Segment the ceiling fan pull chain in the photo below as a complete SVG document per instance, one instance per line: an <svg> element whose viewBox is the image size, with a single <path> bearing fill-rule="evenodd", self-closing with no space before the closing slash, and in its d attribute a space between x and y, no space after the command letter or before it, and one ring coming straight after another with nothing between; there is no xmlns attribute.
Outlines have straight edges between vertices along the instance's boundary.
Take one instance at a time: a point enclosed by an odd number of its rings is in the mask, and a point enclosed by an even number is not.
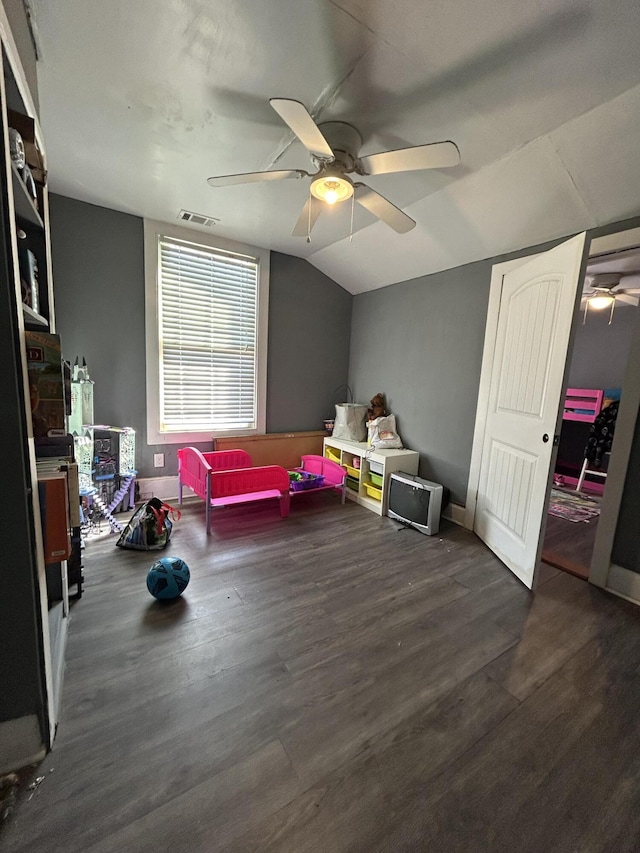
<svg viewBox="0 0 640 853"><path fill-rule="evenodd" d="M614 310L616 302L615 295L614 297L611 306L610 318L609 319L608 325L611 325L613 317Z"/></svg>
<svg viewBox="0 0 640 853"><path fill-rule="evenodd" d="M308 215L308 224L307 243L311 242L310 236L311 228L311 210L312 202L311 185L309 188Z"/></svg>
<svg viewBox="0 0 640 853"><path fill-rule="evenodd" d="M586 323L588 307L589 307L589 303L588 298L585 302L585 305L583 319L582 325L585 325Z"/></svg>
<svg viewBox="0 0 640 853"><path fill-rule="evenodd" d="M351 200L352 201L351 208L350 236L349 238L350 244L353 239L353 231L354 215L355 197L355 193L352 193Z"/></svg>

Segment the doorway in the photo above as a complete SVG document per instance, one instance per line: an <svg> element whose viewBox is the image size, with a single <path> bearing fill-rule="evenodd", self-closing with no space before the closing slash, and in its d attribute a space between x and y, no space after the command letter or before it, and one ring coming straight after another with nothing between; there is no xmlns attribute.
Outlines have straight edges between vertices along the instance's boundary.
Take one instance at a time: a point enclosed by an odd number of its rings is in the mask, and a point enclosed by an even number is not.
<svg viewBox="0 0 640 853"><path fill-rule="evenodd" d="M617 436L612 449L612 458L616 459L606 481L608 486L606 500L602 501L603 522L591 529L597 534L589 581L621 594L608 583L612 570L619 568L611 564L611 555L627 464L631 450L638 403L640 399L640 370L634 370L632 363L640 357L640 323L636 320L633 332L625 382L625 401L621 402ZM542 259L550 253L545 253L494 266L492 273L491 289L483 356L483 362L465 511L465 527L479 531L476 519L478 504L482 508L484 486L481 475L489 421L492 413L490 387L494 366L499 318L507 309L502 303L503 282L510 272L538 258ZM537 531L538 548L536 562L526 579L516 572L526 585L535 588L536 577L541 555L556 457L553 452L549 458L548 475L548 488L542 506L534 506L531 515L531 523ZM592 240L590 264L603 257L640 247L640 229L631 229L627 231ZM565 400L561 387L568 388L570 368L568 355L572 347L557 348L550 360L558 371L561 367L564 371L563 385L558 389L556 404L558 415L554 439L559 439ZM575 311L570 311L571 339L572 346L583 317L579 310L583 280L575 274L576 300ZM633 575L633 582L640 581L640 575ZM583 271L588 267L585 260ZM640 582L637 590L640 595ZM587 481L594 479L589 475Z"/></svg>
<svg viewBox="0 0 640 853"><path fill-rule="evenodd" d="M542 553L542 561L582 578L588 579L606 484L612 444L636 317L640 291L640 248L590 257L582 287L582 300L576 321L573 344L568 363L568 388L563 401L562 421Z"/></svg>

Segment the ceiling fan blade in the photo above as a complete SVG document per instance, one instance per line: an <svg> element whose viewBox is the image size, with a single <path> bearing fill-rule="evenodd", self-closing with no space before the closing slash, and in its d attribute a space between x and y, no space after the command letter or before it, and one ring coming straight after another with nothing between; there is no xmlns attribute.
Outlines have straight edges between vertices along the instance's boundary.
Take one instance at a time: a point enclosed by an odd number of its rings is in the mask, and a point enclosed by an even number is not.
<svg viewBox="0 0 640 853"><path fill-rule="evenodd" d="M295 100L275 98L270 100L270 104L282 119L290 128L297 137L310 152L325 159L334 160L334 155L331 148L308 111L303 104Z"/></svg>
<svg viewBox="0 0 640 853"><path fill-rule="evenodd" d="M384 197L363 184L355 184L354 196L357 202L398 233L405 233L415 228L416 222Z"/></svg>
<svg viewBox="0 0 640 853"><path fill-rule="evenodd" d="M365 174L372 175L427 169L452 167L460 164L460 154L456 145L450 141L441 142L383 152L359 158Z"/></svg>
<svg viewBox="0 0 640 853"><path fill-rule="evenodd" d="M298 178L309 177L309 173L303 170L276 170L272 171L265 171L222 176L215 176L207 179L208 184L213 187L221 187L225 186L266 181L282 180L292 178Z"/></svg>
<svg viewBox="0 0 640 853"><path fill-rule="evenodd" d="M322 202L318 199L312 196L307 201L304 206L296 224L292 232L292 236L297 237L308 237L316 222L322 210Z"/></svg>
<svg viewBox="0 0 640 853"><path fill-rule="evenodd" d="M638 306L640 300L638 296L634 296L626 293L617 293L615 296L617 301L634 306Z"/></svg>

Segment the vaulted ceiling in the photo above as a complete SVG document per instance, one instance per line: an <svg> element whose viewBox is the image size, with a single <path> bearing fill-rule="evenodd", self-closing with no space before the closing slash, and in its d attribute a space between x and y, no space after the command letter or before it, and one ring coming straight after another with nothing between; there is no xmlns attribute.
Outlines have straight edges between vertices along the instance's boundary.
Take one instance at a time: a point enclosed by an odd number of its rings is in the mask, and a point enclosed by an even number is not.
<svg viewBox="0 0 640 853"><path fill-rule="evenodd" d="M172 223L182 208L220 219L214 230L223 236L305 257L353 294L513 250L640 213L640 2L636 0L535 0L243 0L109 0L108 4L78 0L31 0L42 58L38 64L42 127L47 141L51 189L66 196ZM312 169L307 152L269 106L271 96L301 100L318 121L344 119L357 127L365 140L361 154L448 139L457 143L463 160L458 168L369 177L367 182L418 221L410 233L398 235L356 204L353 239L349 239L351 204L337 205L321 216L309 242L290 233L310 192L306 180L210 188L208 176L274 168Z"/></svg>

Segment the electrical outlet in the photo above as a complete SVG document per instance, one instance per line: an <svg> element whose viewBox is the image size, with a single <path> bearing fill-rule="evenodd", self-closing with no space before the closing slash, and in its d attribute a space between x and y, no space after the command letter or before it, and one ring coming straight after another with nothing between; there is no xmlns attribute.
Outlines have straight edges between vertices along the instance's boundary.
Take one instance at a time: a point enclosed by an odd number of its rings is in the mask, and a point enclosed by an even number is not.
<svg viewBox="0 0 640 853"><path fill-rule="evenodd" d="M154 457L154 468L163 468L165 465L165 457L164 453L155 453L153 459Z"/></svg>

